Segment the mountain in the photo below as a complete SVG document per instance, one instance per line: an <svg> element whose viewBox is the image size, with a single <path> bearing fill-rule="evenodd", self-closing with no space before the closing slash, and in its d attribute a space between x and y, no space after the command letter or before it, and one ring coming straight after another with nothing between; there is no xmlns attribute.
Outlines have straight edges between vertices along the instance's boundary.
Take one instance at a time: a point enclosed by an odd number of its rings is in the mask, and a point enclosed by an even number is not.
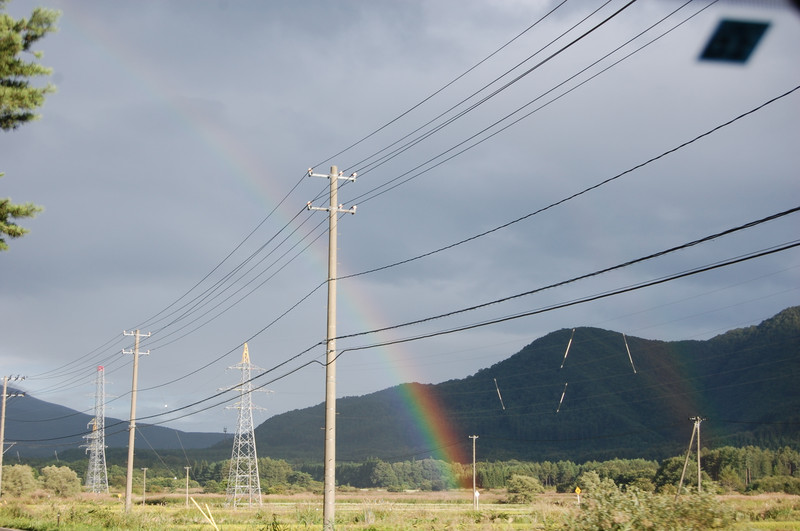
<svg viewBox="0 0 800 531"><path fill-rule="evenodd" d="M360 397L347 397L337 400L337 461L361 461L372 456L388 461L419 459L431 456L464 462L471 459L471 436L476 434L479 460L586 460L619 457L660 459L685 452L693 428L688 416L706 417L701 430L703 447L755 445L774 448L786 445L797 447L800 431L800 307L791 307L756 326L732 330L708 340L665 342L625 336L618 332L586 327L558 330L536 340L512 356L469 377L436 384L407 383ZM21 456L50 456L85 443L82 435L92 416L29 396L8 399L5 438ZM313 463L322 463L324 443L324 404L273 416L255 429L259 456ZM214 459L230 455L230 434L186 432L138 423L136 445L139 450L207 450ZM106 418L106 442L110 450L127 447L127 421Z"/></svg>
<svg viewBox="0 0 800 531"><path fill-rule="evenodd" d="M466 378L433 385L408 383L364 396L337 399L337 461L361 461L369 456L391 461L436 456L463 461L471 458L471 435L477 435L480 460L586 460L618 457L659 459L685 452L693 427L688 417L703 416L701 445L708 447L727 445L796 446L800 429L800 307L792 307L756 326L732 330L705 341L658 341L624 336L619 332L585 327L555 331L536 340L507 359ZM255 428L259 455L296 461L322 462L324 442L324 403L319 405L274 416Z"/></svg>
<svg viewBox="0 0 800 531"><path fill-rule="evenodd" d="M38 457L64 451L86 443L82 436L93 417L66 407L37 399L30 395L8 398L5 431L6 446L14 442L12 453L18 452L22 456ZM143 450L151 446L156 449L186 449L207 448L225 439L225 435L221 433L185 432L164 427L137 423L137 433L136 446ZM128 447L128 421L107 417L105 421L106 429L106 444L109 448L118 447ZM9 387L9 394L17 392Z"/></svg>

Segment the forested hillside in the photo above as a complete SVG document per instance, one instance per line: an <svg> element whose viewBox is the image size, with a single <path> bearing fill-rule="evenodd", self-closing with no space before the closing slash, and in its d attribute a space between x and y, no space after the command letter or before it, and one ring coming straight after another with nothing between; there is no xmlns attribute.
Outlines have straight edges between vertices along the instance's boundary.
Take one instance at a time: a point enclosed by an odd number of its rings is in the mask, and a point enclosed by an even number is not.
<svg viewBox="0 0 800 531"><path fill-rule="evenodd" d="M429 385L409 383L361 397L340 399L337 403L337 457L343 461L362 461L368 455L389 461L430 457L458 458L471 455L471 435L478 435L479 457L484 460L576 460L623 458L661 459L685 451L693 428L689 416L704 416L701 433L703 446L756 445L772 448L796 444L800 430L800 396L795 385L800 377L800 307L790 308L756 326L729 331L706 341L663 342L634 337L624 337L622 333L594 328L563 329L539 338L509 358L464 379ZM259 455L303 461L322 462L324 413L323 404L275 416L256 428ZM408 399L422 396L439 411L425 411L438 430L439 438L426 437L425 420L408 412Z"/></svg>

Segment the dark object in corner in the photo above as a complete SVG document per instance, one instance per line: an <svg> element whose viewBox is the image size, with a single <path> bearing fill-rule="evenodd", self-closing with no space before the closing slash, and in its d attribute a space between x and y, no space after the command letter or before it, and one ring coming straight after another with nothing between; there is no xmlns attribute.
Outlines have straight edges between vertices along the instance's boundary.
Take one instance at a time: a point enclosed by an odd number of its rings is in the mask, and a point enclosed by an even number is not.
<svg viewBox="0 0 800 531"><path fill-rule="evenodd" d="M722 20L708 42L700 57L701 60L709 60L742 63L747 61L769 26L768 22L761 22L730 20Z"/></svg>

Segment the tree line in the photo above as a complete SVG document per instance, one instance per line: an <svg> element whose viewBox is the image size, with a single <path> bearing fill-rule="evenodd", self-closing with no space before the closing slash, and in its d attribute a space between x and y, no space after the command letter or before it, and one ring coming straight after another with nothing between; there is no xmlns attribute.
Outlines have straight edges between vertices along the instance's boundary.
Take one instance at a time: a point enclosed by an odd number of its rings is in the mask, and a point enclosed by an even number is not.
<svg viewBox="0 0 800 531"><path fill-rule="evenodd" d="M559 492L573 492L586 474L593 473L601 479L609 479L622 488L633 487L648 492L675 492L686 461L686 454L659 461L640 459L615 459L603 461L589 461L579 464L568 460L533 462L511 460L476 463L475 477L478 489L500 489L519 490L521 485L536 485ZM701 456L703 490L722 492L783 492L800 495L800 452L789 447L773 450L750 446L739 448L727 446L716 449L702 449ZM373 457L359 463L343 461L337 465L336 476L339 487L385 489L391 491L415 490L442 491L472 485L472 465L429 459L388 462ZM322 492L323 464L291 463L282 459L258 458L258 464L262 490L265 494L307 491ZM189 471L190 487L212 493L224 493L226 489L229 461L198 460L191 464ZM148 467L147 490L152 493L180 491L185 488L185 470L172 459L143 462ZM10 477L25 477L21 484L23 490L41 486L41 478L52 475L54 463L44 462L37 468L22 464L4 467L3 491L8 492ZM115 464L107 467L110 490L125 489L126 468ZM76 478L86 477L87 459L67 463L63 459L57 464L73 472ZM684 485L696 485L697 461L693 453L688 461ZM137 468L135 472L134 491L142 485L142 471Z"/></svg>

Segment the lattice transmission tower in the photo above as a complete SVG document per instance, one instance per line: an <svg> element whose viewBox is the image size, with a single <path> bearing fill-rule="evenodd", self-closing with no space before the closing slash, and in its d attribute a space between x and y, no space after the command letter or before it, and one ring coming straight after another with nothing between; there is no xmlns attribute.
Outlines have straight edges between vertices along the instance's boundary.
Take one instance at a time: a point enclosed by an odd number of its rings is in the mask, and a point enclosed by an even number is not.
<svg viewBox="0 0 800 531"><path fill-rule="evenodd" d="M93 430L83 437L87 440L87 444L83 445L89 455L89 463L86 475L85 485L89 492L98 493L108 493L108 484L105 451L105 435L104 431L105 419L105 387L104 366L97 366L94 417L87 426Z"/></svg>
<svg viewBox="0 0 800 531"><path fill-rule="evenodd" d="M239 386L234 388L240 392L240 400L230 408L238 409L237 427L234 439L228 479L226 503L232 507L262 505L260 482L258 470L256 446L254 431L253 409L263 409L253 405L252 399L253 387L251 380L251 372L264 370L251 365L247 344L245 342L241 363L228 368L241 370L241 378Z"/></svg>

